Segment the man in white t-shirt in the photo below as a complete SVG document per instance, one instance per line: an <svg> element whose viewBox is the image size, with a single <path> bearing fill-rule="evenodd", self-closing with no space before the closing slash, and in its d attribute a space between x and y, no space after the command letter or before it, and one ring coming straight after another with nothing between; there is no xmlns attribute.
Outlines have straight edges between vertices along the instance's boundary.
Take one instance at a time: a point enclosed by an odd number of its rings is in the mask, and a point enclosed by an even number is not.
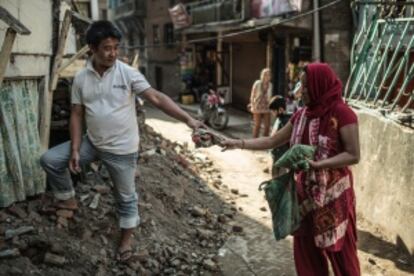
<svg viewBox="0 0 414 276"><path fill-rule="evenodd" d="M73 82L71 99L72 105L70 124L71 141L59 145L49 150L42 156L40 161L48 176L50 186L57 200L56 208L76 210L78 207L68 168L72 173L79 173L81 166L100 159L107 168L116 189L114 189L121 232L121 240L118 251L118 257L120 261L126 261L132 254L130 239L134 229L139 223L138 209L137 205L138 197L135 187L135 171L137 164L139 137L137 120L135 112L135 98L138 94L167 114L185 123L191 128L196 129L203 124L194 119L180 108L167 96L152 88L144 77L137 69L133 68L117 59L119 45L121 38L120 32L108 21L97 21L90 26L86 34L86 40L92 52L92 57L87 63L86 67L76 74ZM87 128L87 134L82 137L82 123L84 117Z"/></svg>

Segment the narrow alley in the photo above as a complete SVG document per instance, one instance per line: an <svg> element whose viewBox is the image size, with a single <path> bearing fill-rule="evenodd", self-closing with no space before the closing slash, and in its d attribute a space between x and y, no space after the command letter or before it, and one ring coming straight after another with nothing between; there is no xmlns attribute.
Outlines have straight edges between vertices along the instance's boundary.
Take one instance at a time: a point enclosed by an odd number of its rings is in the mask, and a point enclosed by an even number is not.
<svg viewBox="0 0 414 276"><path fill-rule="evenodd" d="M414 0L0 0L0 276L305 276L414 276L414 34Z"/></svg>
<svg viewBox="0 0 414 276"><path fill-rule="evenodd" d="M229 188L231 196L226 196L223 200L238 207L239 214L236 218L237 223L243 226L243 235L232 236L218 252L220 258L220 268L224 275L295 275L291 237L278 242L274 239L272 230L270 213L263 193L258 190L259 184L270 178L269 174L263 172L269 163L269 152L257 151L248 151L236 150L224 152L218 147L196 149L192 146L193 150L204 154L209 157L220 171L224 185ZM381 276L410 275L414 275L414 265L410 261L410 256L402 252L390 243L385 241L381 231L359 217L359 253L363 275ZM168 139L182 143L192 145L191 136L191 130L183 124L172 119L150 107L146 107L147 111L147 123ZM232 113L228 128L222 132L228 136L248 138L251 134L251 118L249 114L236 111ZM185 107L196 116L196 107Z"/></svg>

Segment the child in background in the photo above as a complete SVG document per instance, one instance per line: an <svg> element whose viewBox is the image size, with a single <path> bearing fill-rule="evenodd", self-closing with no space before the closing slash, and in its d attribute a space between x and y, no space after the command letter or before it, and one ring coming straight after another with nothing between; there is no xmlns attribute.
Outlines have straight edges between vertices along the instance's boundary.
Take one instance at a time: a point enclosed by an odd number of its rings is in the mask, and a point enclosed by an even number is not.
<svg viewBox="0 0 414 276"><path fill-rule="evenodd" d="M282 96L278 95L271 99L269 104L269 108L271 112L276 118L271 132L271 136L287 124L291 116L291 114L286 113L286 100ZM280 147L275 148L271 150L271 167L272 177L276 177L284 173L280 168L276 168L274 165L277 160L289 149L289 145L287 144Z"/></svg>

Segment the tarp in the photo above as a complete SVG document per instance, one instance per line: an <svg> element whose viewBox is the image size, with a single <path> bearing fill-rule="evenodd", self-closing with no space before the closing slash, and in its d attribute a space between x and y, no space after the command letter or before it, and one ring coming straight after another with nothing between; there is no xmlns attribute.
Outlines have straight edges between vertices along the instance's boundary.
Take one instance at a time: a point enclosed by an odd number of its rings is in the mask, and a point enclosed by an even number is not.
<svg viewBox="0 0 414 276"><path fill-rule="evenodd" d="M45 188L45 175L39 164L40 150L41 152L38 125L38 106L39 100L38 85L38 81L34 80L20 80L16 81L4 81L0 89L0 207L6 207L15 202L24 200L28 197L44 192Z"/></svg>
<svg viewBox="0 0 414 276"><path fill-rule="evenodd" d="M260 18L276 16L292 12L300 12L302 8L302 0L251 0L251 16L256 18Z"/></svg>

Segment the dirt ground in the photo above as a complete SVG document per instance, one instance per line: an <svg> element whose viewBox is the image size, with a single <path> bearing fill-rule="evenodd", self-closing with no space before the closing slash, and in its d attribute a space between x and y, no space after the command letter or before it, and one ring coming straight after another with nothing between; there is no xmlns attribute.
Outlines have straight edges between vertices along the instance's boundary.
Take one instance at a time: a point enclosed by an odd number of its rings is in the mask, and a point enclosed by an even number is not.
<svg viewBox="0 0 414 276"><path fill-rule="evenodd" d="M126 263L120 264L115 258L119 234L114 198L111 192L114 187L104 167L97 163L93 164L90 171L86 172L75 187L80 207L78 211L56 210L51 204L50 196L37 197L14 205L0 211L0 275L170 275L221 275L218 265L218 251L230 237L242 234L243 228L232 222L237 212L235 207L222 201L220 194L230 194L229 190L222 187L221 176L206 156L188 150L186 144L178 145L167 140L147 126L142 126L141 131L141 154L137 173L136 184L139 195L139 207L141 218L141 223L134 233L134 256Z"/></svg>
<svg viewBox="0 0 414 276"><path fill-rule="evenodd" d="M262 192L258 192L258 185L270 177L262 171L268 164L268 153L261 151L256 152L236 150L223 152L217 147L199 150L213 161L215 165L220 171L224 183L229 189L238 191L238 195L229 200L235 205L240 212L236 218L236 222L244 226L244 234L229 240L224 244L237 248L238 254L233 254L221 259L220 267L224 275L296 275L292 255L292 239L288 238L282 241L276 242L272 235L270 214ZM363 275L414 275L414 258L396 246L394 241L387 240L381 230L368 222L358 215L358 238L359 256ZM184 143L189 141L191 132L186 126L168 118L156 111L148 109L147 121L154 129L170 139ZM236 136L249 137L250 129L247 125L242 132L239 126L232 126L230 118L230 128L223 132L229 136ZM238 265L232 265L239 258Z"/></svg>
<svg viewBox="0 0 414 276"><path fill-rule="evenodd" d="M80 209L74 213L51 208L49 196L33 198L0 211L0 275L209 275L296 275L292 255L292 238L276 242L273 236L269 211L262 192L258 191L258 184L268 179L269 175L263 172L268 156L267 152L235 151L221 152L218 147L195 149L190 139L191 131L184 125L167 117L159 112L149 108L146 117L148 126L140 125L141 137L141 151L135 186L139 192L139 208L142 222L134 234L134 256L126 263L122 264L114 259L119 236L114 198L111 193L113 186L104 167L96 162L80 179L76 186L77 198L80 203ZM414 275L412 257L397 249L393 243L383 238L381 230L359 218L359 253L363 275ZM232 135L230 127L227 135Z"/></svg>

